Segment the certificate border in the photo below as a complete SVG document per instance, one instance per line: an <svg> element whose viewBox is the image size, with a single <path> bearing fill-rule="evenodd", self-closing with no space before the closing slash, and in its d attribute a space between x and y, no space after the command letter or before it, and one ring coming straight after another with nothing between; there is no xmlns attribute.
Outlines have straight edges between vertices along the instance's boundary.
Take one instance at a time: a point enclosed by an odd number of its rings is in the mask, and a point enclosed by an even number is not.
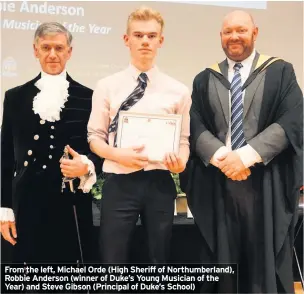
<svg viewBox="0 0 304 294"><path fill-rule="evenodd" d="M138 112L120 111L119 116L118 122L117 137L117 147L121 147L121 142L123 127L123 119L126 117L144 118L159 119L173 120L176 121L174 133L174 137L173 148L174 152L179 152L180 138L181 130L182 118L182 114L160 114L142 113Z"/></svg>

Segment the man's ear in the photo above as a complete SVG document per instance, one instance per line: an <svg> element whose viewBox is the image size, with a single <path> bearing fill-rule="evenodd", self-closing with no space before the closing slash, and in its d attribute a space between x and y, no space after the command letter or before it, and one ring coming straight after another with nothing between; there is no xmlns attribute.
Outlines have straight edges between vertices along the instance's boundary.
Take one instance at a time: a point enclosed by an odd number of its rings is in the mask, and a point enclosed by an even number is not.
<svg viewBox="0 0 304 294"><path fill-rule="evenodd" d="M68 59L70 59L72 54L73 49L72 45L70 48L69 46L68 55Z"/></svg>
<svg viewBox="0 0 304 294"><path fill-rule="evenodd" d="M259 31L258 27L255 27L253 31L253 35L254 41L256 41Z"/></svg>
<svg viewBox="0 0 304 294"><path fill-rule="evenodd" d="M165 36L161 35L159 41L159 48L161 48L164 42L164 37Z"/></svg>
<svg viewBox="0 0 304 294"><path fill-rule="evenodd" d="M37 46L34 42L33 46L34 54L36 58L39 58L39 55Z"/></svg>
<svg viewBox="0 0 304 294"><path fill-rule="evenodd" d="M125 46L129 47L129 38L128 34L124 34L123 37L123 41L124 39Z"/></svg>

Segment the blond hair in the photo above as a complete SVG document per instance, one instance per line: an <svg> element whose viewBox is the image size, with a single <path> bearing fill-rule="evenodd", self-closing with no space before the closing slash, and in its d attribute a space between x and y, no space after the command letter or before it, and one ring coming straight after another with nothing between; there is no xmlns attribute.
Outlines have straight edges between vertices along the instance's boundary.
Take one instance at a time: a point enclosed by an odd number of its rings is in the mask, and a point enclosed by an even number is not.
<svg viewBox="0 0 304 294"><path fill-rule="evenodd" d="M134 21L144 21L155 20L160 24L162 33L164 26L164 20L160 13L158 11L154 10L151 8L143 6L137 9L130 14L127 21L127 34L129 31L129 27L131 22Z"/></svg>

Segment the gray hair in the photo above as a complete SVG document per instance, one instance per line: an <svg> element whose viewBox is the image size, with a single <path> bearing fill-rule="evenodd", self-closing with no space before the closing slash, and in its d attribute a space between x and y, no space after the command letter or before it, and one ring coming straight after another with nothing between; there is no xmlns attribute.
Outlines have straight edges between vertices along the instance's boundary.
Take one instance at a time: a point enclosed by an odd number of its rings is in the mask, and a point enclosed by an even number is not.
<svg viewBox="0 0 304 294"><path fill-rule="evenodd" d="M71 33L61 24L57 22L46 22L41 24L40 24L35 33L34 38L35 43L37 43L38 39L46 35L50 35L59 34L61 33L66 35L68 45L71 46L72 40L73 38Z"/></svg>

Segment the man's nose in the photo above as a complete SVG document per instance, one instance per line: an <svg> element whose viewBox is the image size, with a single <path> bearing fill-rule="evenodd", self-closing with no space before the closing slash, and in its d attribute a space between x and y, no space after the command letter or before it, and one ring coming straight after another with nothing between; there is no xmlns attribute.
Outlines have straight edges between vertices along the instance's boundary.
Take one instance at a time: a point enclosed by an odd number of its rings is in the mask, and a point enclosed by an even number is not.
<svg viewBox="0 0 304 294"><path fill-rule="evenodd" d="M238 33L234 31L233 31L231 35L231 39L233 40L237 40L239 37Z"/></svg>
<svg viewBox="0 0 304 294"><path fill-rule="evenodd" d="M54 48L53 48L50 50L49 57L53 59L56 58L56 53Z"/></svg>
<svg viewBox="0 0 304 294"><path fill-rule="evenodd" d="M149 39L147 35L144 35L142 39L143 46L144 45L148 45L149 43Z"/></svg>

